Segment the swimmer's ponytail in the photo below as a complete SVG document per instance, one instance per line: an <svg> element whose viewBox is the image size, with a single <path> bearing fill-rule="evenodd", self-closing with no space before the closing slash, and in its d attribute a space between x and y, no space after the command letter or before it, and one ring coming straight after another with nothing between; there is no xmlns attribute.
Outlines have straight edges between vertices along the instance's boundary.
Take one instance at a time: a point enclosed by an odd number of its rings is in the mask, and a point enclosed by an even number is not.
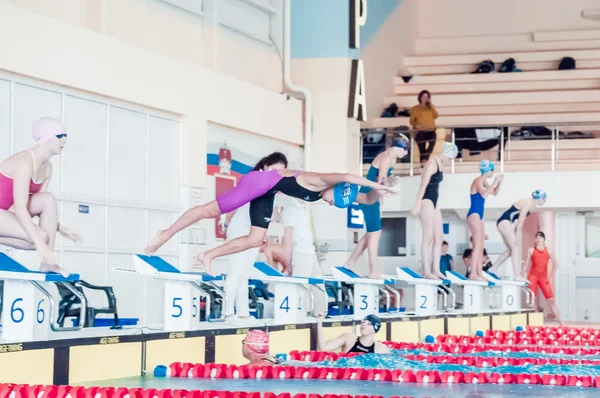
<svg viewBox="0 0 600 398"><path fill-rule="evenodd" d="M273 152L273 153L263 158L257 163L253 169L253 171L258 171L262 170L266 167L272 166L273 165L279 163L283 164L287 169L288 163L287 157L283 153L279 152Z"/></svg>

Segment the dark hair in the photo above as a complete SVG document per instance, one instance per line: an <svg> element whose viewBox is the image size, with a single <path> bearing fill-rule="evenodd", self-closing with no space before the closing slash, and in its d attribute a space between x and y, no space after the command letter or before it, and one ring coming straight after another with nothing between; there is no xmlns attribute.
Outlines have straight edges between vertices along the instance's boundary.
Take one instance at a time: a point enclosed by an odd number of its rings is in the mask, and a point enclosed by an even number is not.
<svg viewBox="0 0 600 398"><path fill-rule="evenodd" d="M446 245L447 246L448 246L448 242L447 241L443 241L442 246Z"/></svg>
<svg viewBox="0 0 600 398"><path fill-rule="evenodd" d="M431 95L429 91L427 90L423 90L419 93L418 98L418 102L421 103L421 97L425 94L427 94L431 100Z"/></svg>
<svg viewBox="0 0 600 398"><path fill-rule="evenodd" d="M536 234L536 237L539 236L543 238L544 240L546 239L545 235L542 231L538 231Z"/></svg>
<svg viewBox="0 0 600 398"><path fill-rule="evenodd" d="M483 256L488 256L487 251L484 247L483 252Z"/></svg>
<svg viewBox="0 0 600 398"><path fill-rule="evenodd" d="M469 249L465 249L463 253L463 259L466 258L471 258L472 253L472 249L468 248Z"/></svg>
<svg viewBox="0 0 600 398"><path fill-rule="evenodd" d="M288 163L287 157L283 153L279 152L273 152L273 153L263 158L257 163L253 169L253 171L257 171L262 170L266 167L268 167L278 163L282 163L287 169Z"/></svg>

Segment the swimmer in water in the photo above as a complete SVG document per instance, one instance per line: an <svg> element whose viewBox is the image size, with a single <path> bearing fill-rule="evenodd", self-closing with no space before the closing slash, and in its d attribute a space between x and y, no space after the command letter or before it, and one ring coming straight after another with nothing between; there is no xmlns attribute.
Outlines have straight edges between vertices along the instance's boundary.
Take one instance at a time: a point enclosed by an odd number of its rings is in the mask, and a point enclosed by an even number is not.
<svg viewBox="0 0 600 398"><path fill-rule="evenodd" d="M422 231L421 258L423 268L422 272L424 278L438 280L445 279L445 275L440 272L440 264L442 244L444 240L443 233L443 221L441 211L437 206L437 202L439 197L439 187L440 183L443 179L442 167L457 156L458 150L454 143L444 142L442 153L428 160L424 167L421 179L421 183L417 195L417 199L415 204L411 211L412 216L420 218Z"/></svg>
<svg viewBox="0 0 600 398"><path fill-rule="evenodd" d="M203 219L216 217L222 214L231 212L250 201L250 216L252 226L249 235L237 238L198 255L198 259L205 267L206 272L211 273L211 262L216 258L260 246L263 242L272 216L275 194L280 193L309 202L321 200L339 208L348 208L353 202L364 203L373 203L383 196L397 194L400 187L396 187L398 180L390 177L383 182L388 185L378 184L350 173L317 173L283 169L264 171L251 171L242 178L238 185L209 203L192 208L179 217L168 229L159 231L145 249L146 255L152 255L177 232ZM359 193L359 184L374 189L369 194Z"/></svg>
<svg viewBox="0 0 600 398"><path fill-rule="evenodd" d="M379 342L375 341L375 335L380 330L382 323L380 318L375 315L369 315L361 322L360 331L360 336L357 336L352 333L345 333L332 340L325 341L322 322L322 317L317 317L317 336L318 350L330 352L340 350L345 353L361 353L365 354L369 353L384 354L390 353L390 349L385 345Z"/></svg>
<svg viewBox="0 0 600 398"><path fill-rule="evenodd" d="M524 271L522 275L527 275L527 279L530 283L529 287L535 295L539 307L539 300L537 292L539 286L555 317L561 326L564 326L557 306L556 305L551 284L554 279L556 270L558 269L556 258L553 251L545 245L545 234L540 231L535 235L535 246L529 249ZM548 268L551 261L552 267L551 272Z"/></svg>
<svg viewBox="0 0 600 398"><path fill-rule="evenodd" d="M525 198L516 202L506 211L502 215L497 222L497 228L501 235L507 248L498 258L491 270L495 274L500 267L510 256L513 264L513 273L515 281L527 281L523 275L521 267L521 256L522 234L523 226L527 217L529 216L532 210L545 204L547 196L545 190L537 190L532 193L531 198ZM516 226L512 224L517 221Z"/></svg>
<svg viewBox="0 0 600 398"><path fill-rule="evenodd" d="M482 160L479 164L481 175L475 178L472 183L470 189L470 197L471 205L467 215L467 223L472 236L471 240L473 248L472 257L473 266L469 274L469 279L476 280L485 281L482 268L485 235L484 228L484 213L485 201L488 195L497 195L504 177L503 175L494 175L494 163L488 160ZM495 178L490 186L486 186L486 181L491 178Z"/></svg>
<svg viewBox="0 0 600 398"><path fill-rule="evenodd" d="M380 200L370 205L364 204L358 205L363 212L366 229L366 234L360 239L350 257L346 262L346 266L355 271L356 263L366 248L368 249L369 265L369 278L381 278L377 262L382 225L381 219ZM404 134L399 134L394 140L392 146L380 154L373 160L366 177L368 179L375 182L380 183L393 172L397 159L404 157L406 155L410 145L408 138ZM372 189L362 186L359 192L368 193Z"/></svg>
<svg viewBox="0 0 600 398"><path fill-rule="evenodd" d="M67 135L65 127L60 121L46 116L33 123L33 137L36 142L36 147L17 153L0 163L0 244L23 250L36 250L41 258L40 272L55 272L67 277L70 273L59 266L56 260L53 249L57 232L76 243L80 243L81 239L79 235L58 222L58 209L55 197L47 191L52 175L52 166L50 159L56 155L60 155L67 142ZM39 225L35 224L32 219L39 216Z"/></svg>
<svg viewBox="0 0 600 398"><path fill-rule="evenodd" d="M279 360L269 355L269 336L267 332L260 330L250 330L242 342L242 354L249 362L248 366L272 366L280 364Z"/></svg>

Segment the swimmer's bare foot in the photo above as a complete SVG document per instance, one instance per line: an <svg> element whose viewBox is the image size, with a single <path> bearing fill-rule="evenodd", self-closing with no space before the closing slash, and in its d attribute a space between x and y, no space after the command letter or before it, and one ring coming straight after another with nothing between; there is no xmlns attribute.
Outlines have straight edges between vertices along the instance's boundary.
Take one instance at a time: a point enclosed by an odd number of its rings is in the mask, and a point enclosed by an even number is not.
<svg viewBox="0 0 600 398"><path fill-rule="evenodd" d="M478 281L486 281L488 280L483 277L484 276L480 276L474 273L471 273L469 276L469 280Z"/></svg>
<svg viewBox="0 0 600 398"><path fill-rule="evenodd" d="M424 273L423 276L424 279L439 280L441 280L442 279L432 273Z"/></svg>
<svg viewBox="0 0 600 398"><path fill-rule="evenodd" d="M369 278L372 279L384 279L380 273L376 272L371 273L371 271L368 275Z"/></svg>
<svg viewBox="0 0 600 398"><path fill-rule="evenodd" d="M149 256L154 255L160 248L169 238L165 230L159 230L148 244L144 250L144 253Z"/></svg>
<svg viewBox="0 0 600 398"><path fill-rule="evenodd" d="M438 271L434 271L433 274L436 275L437 278L442 280L446 279L446 276L445 275Z"/></svg>
<svg viewBox="0 0 600 398"><path fill-rule="evenodd" d="M42 264L40 267L40 272L44 273L48 273L52 272L60 274L65 278L69 277L70 273L66 270L57 265L52 265Z"/></svg>
<svg viewBox="0 0 600 398"><path fill-rule="evenodd" d="M204 272L210 275L212 275L211 270L211 263L212 259L209 258L206 254L206 252L202 252L197 255L197 259L204 268Z"/></svg>

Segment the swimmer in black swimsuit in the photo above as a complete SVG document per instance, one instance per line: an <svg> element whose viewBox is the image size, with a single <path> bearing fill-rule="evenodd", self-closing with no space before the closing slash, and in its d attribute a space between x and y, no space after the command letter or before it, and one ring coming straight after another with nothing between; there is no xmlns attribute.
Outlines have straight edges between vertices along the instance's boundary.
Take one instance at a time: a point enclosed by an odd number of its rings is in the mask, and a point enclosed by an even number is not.
<svg viewBox="0 0 600 398"><path fill-rule="evenodd" d="M424 278L438 280L446 278L440 271L440 267L441 249L443 241L443 221L440 209L437 206L439 195L439 185L443 178L442 167L458 155L457 145L447 142L444 144L442 153L432 158L426 163L422 173L421 182L417 196L417 200L411 212L412 215L420 218L423 235L421 249L422 272Z"/></svg>
<svg viewBox="0 0 600 398"><path fill-rule="evenodd" d="M386 354L390 352L388 347L374 339L375 335L381 328L381 320L375 315L369 315L361 322L360 332L360 336L357 336L352 333L345 333L332 340L325 341L321 317L317 318L317 329L318 349L321 351L335 351L340 350L346 353L352 352L359 353L367 353Z"/></svg>
<svg viewBox="0 0 600 398"><path fill-rule="evenodd" d="M496 274L500 266L511 256L513 266L513 274L514 280L523 281L527 280L522 273L522 268L521 264L522 252L521 248L522 242L522 233L524 222L534 208L544 206L547 197L546 192L542 190L537 190L533 192L531 197L522 199L516 202L506 211L501 216L497 222L497 228L501 235L507 248L498 258L490 271Z"/></svg>

